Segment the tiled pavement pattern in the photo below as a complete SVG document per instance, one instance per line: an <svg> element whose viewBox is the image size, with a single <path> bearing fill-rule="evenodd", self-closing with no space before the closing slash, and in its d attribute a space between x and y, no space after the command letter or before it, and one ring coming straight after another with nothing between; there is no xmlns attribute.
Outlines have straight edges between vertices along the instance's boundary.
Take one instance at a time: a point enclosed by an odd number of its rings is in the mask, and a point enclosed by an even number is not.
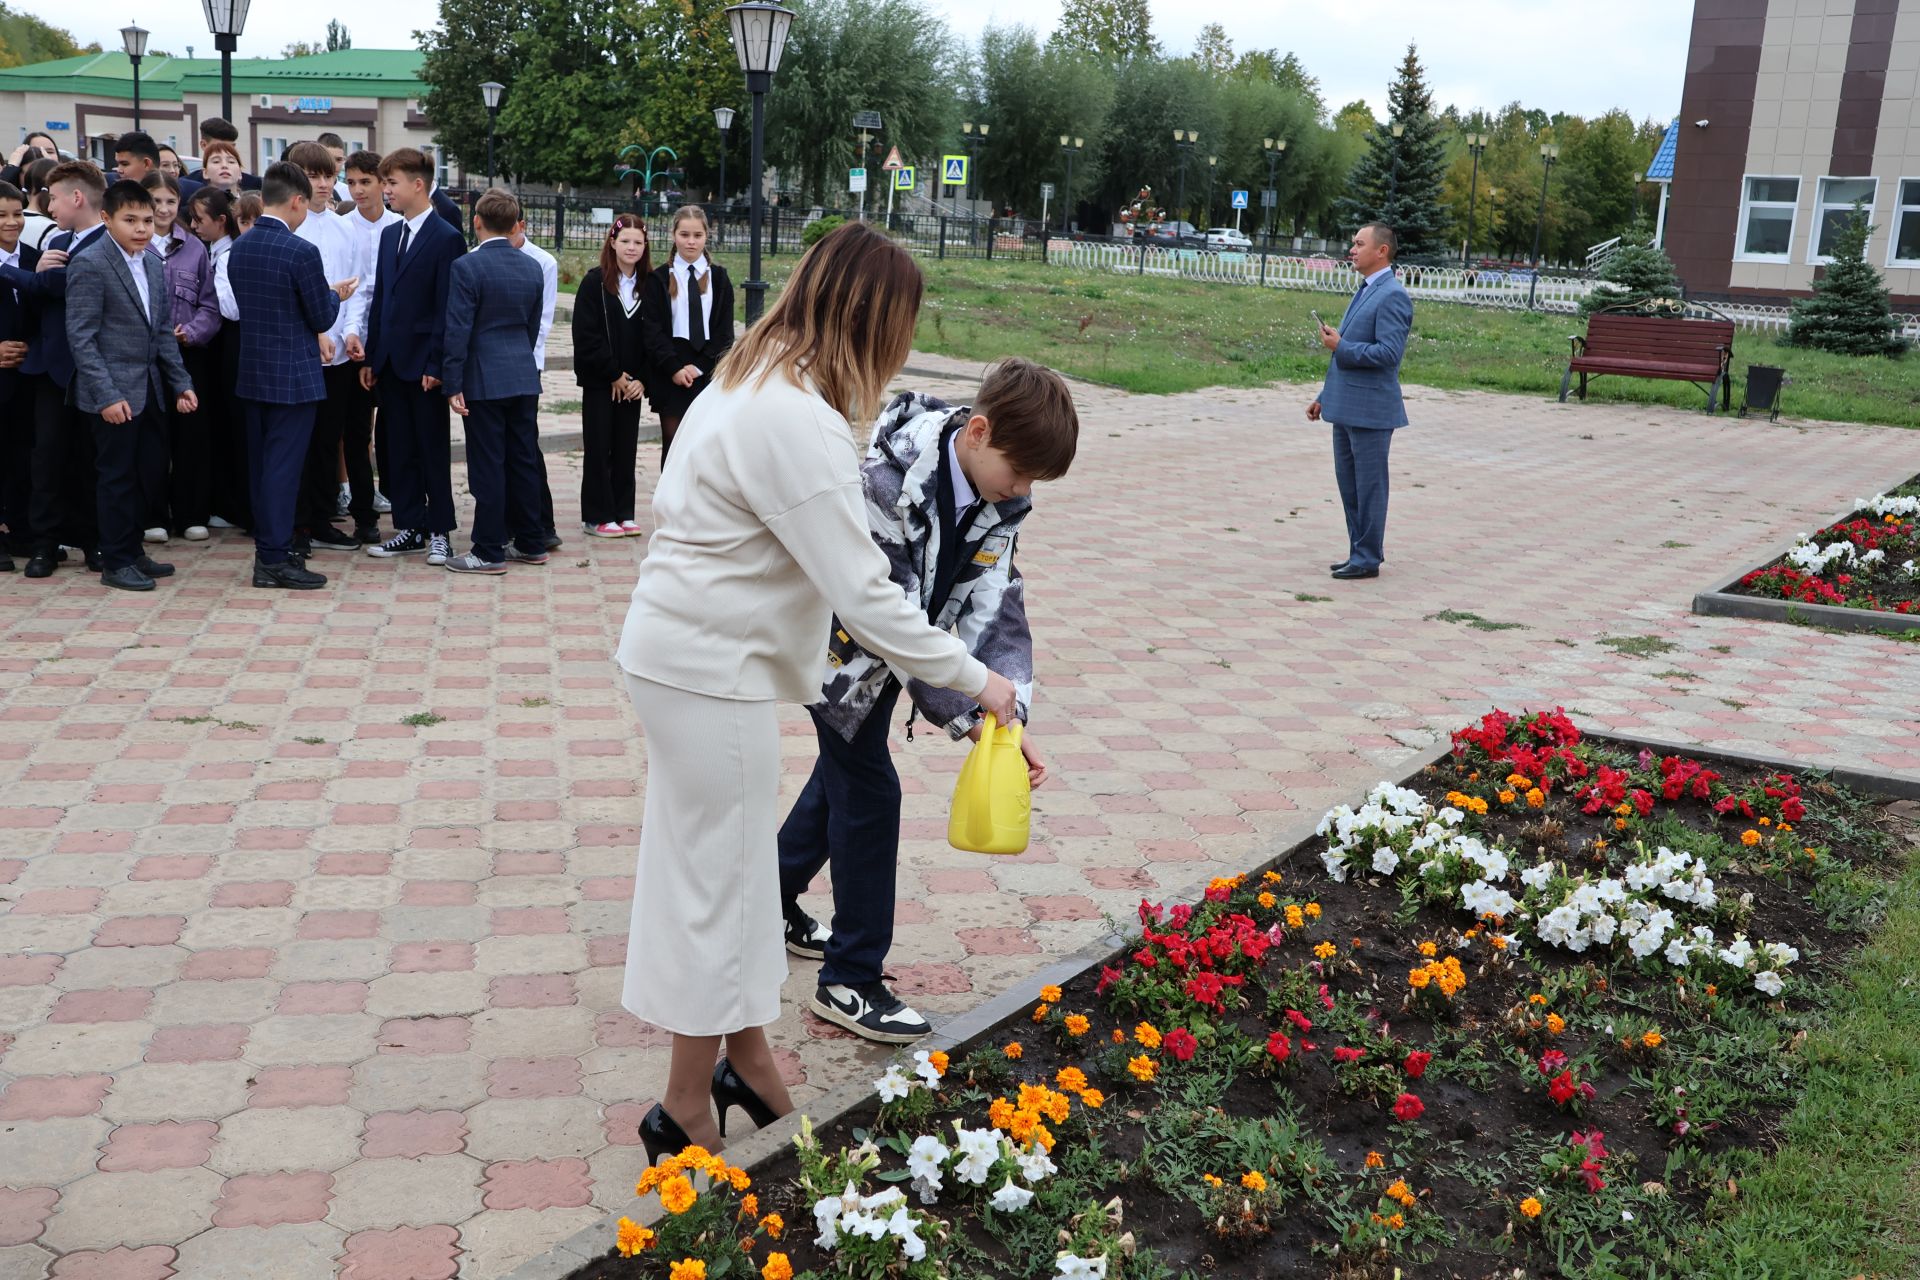
<svg viewBox="0 0 1920 1280"><path fill-rule="evenodd" d="M294 596L250 590L243 542L167 548L181 573L147 597L108 592L78 572L0 584L0 1278L493 1278L627 1200L642 1159L633 1127L664 1078L666 1038L617 1006L642 780L642 746L608 660L643 543L570 539L548 567L463 579L421 563L332 558L328 591ZM1396 761L1489 704L1567 704L1591 724L1920 773L1920 652L1886 640L1687 614L1696 586L1920 464L1920 437L1883 428L1765 426L1678 412L1419 391L1395 448L1390 564L1378 582L1330 583L1323 567L1342 546L1325 431L1303 422L1301 387L1143 399L1082 387L1085 439L1074 475L1044 490L1023 549L1043 673L1035 733L1058 775L1039 797L1035 847L1019 859L981 859L944 846L943 805L961 751L925 735L898 745L909 803L894 970L908 999L935 1015L967 1007L1095 935L1103 914L1241 865L1280 828L1395 770ZM773 1030L802 1103L884 1055L793 1012ZM788 710L787 791L796 791L813 754L805 720ZM1627 658L1595 643L1601 635L1663 637L1678 648L1655 658ZM972 369L916 356L914 381L964 392ZM577 463L556 454L553 481L570 531ZM1445 609L1525 626L1496 632L1427 618ZM811 967L795 963L786 1008L803 1000Z"/></svg>

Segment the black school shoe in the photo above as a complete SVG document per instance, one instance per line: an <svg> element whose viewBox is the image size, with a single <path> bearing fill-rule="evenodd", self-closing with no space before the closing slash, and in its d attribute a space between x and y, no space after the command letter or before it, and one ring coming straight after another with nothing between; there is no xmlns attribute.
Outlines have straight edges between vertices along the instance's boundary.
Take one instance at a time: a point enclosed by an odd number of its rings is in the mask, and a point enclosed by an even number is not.
<svg viewBox="0 0 1920 1280"><path fill-rule="evenodd" d="M810 1007L818 1016L869 1040L891 1044L910 1043L928 1034L932 1028L924 1018L894 995L882 980L855 987L821 984L817 990Z"/></svg>
<svg viewBox="0 0 1920 1280"><path fill-rule="evenodd" d="M826 946L831 937L830 930L803 912L796 909L785 918L785 944L788 951L796 956L817 961L824 959Z"/></svg>

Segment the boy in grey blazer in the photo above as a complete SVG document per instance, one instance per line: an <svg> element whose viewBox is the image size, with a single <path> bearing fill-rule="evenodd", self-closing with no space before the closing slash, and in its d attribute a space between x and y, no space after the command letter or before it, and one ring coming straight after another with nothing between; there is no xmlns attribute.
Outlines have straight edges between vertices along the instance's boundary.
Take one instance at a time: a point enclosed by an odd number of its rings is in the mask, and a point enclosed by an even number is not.
<svg viewBox="0 0 1920 1280"><path fill-rule="evenodd" d="M69 392L73 404L87 418L96 447L96 486L103 585L123 590L152 591L157 577L171 576L174 567L156 562L142 552L141 515L165 498L169 397L180 414L196 411L199 405L175 338L162 259L148 251L155 225L152 198L140 184L124 180L108 186L102 206L110 242L68 262L66 286L66 329L75 369Z"/></svg>

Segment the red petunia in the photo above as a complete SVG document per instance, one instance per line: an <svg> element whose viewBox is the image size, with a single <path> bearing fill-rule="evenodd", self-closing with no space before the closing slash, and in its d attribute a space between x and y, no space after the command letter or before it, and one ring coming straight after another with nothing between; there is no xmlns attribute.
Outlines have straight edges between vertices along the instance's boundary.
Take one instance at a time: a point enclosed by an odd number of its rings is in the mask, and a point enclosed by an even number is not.
<svg viewBox="0 0 1920 1280"><path fill-rule="evenodd" d="M1570 1071L1562 1071L1551 1080L1548 1090L1550 1098L1556 1105L1564 1107L1570 1103L1577 1090Z"/></svg>
<svg viewBox="0 0 1920 1280"><path fill-rule="evenodd" d="M1183 1028L1176 1028L1164 1033L1162 1044L1166 1052L1177 1061L1185 1062L1192 1058L1197 1049L1197 1041L1191 1033Z"/></svg>
<svg viewBox="0 0 1920 1280"><path fill-rule="evenodd" d="M1285 1062L1292 1054L1292 1045L1288 1037L1283 1032L1275 1031L1270 1034L1266 1047L1266 1052L1279 1062Z"/></svg>
<svg viewBox="0 0 1920 1280"><path fill-rule="evenodd" d="M1348 1046L1339 1046L1332 1051L1336 1062L1344 1064L1357 1062L1365 1057L1365 1050Z"/></svg>
<svg viewBox="0 0 1920 1280"><path fill-rule="evenodd" d="M1302 1033L1310 1031L1314 1023L1305 1015L1294 1009L1288 1009L1285 1013L1286 1018Z"/></svg>
<svg viewBox="0 0 1920 1280"><path fill-rule="evenodd" d="M1395 1118L1404 1123L1410 1123L1424 1114L1424 1105L1419 1097L1411 1093L1402 1092L1397 1098L1392 1108Z"/></svg>
<svg viewBox="0 0 1920 1280"><path fill-rule="evenodd" d="M1419 1050L1415 1050L1408 1054L1403 1064L1403 1071L1409 1079L1418 1079L1422 1077L1433 1056L1431 1052Z"/></svg>

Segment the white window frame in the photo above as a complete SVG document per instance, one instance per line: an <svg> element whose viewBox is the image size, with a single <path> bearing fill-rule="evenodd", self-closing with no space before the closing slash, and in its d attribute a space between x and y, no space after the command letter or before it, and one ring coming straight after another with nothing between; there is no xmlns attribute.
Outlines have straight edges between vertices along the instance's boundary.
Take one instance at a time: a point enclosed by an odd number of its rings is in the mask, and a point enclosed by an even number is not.
<svg viewBox="0 0 1920 1280"><path fill-rule="evenodd" d="M1877 204L1879 177L1870 175L1848 176L1823 175L1814 179L1815 197L1806 260L1808 265L1818 266L1831 265L1832 255L1822 255L1818 252L1821 229L1828 211L1852 211L1853 201L1842 204L1828 204L1823 199L1823 186L1829 182L1867 182L1872 184L1872 193L1867 202L1866 213L1871 226Z"/></svg>
<svg viewBox="0 0 1920 1280"><path fill-rule="evenodd" d="M1920 176L1893 179L1894 199L1889 226L1887 264L1888 268L1909 268L1920 267L1920 257L1910 258L1897 258L1902 218L1909 215L1920 221ZM1916 202L1912 204L1901 204L1902 193L1908 183L1914 184L1916 189Z"/></svg>
<svg viewBox="0 0 1920 1280"><path fill-rule="evenodd" d="M260 166L257 172L263 174L270 165L279 161L283 151L294 139L287 137L281 137L262 135L259 139L260 154L259 158Z"/></svg>
<svg viewBox="0 0 1920 1280"><path fill-rule="evenodd" d="M1801 205L1800 194L1806 177L1796 174L1743 174L1740 190L1740 207L1733 261L1747 263L1789 264L1791 260L1791 246L1798 233L1798 216ZM1750 211L1753 203L1749 199L1750 183L1755 180L1770 181L1793 181L1796 185L1796 196L1792 206L1792 220L1790 225L1788 251L1778 254L1753 254L1745 251ZM1784 207L1784 202L1762 202L1762 207L1772 209Z"/></svg>

